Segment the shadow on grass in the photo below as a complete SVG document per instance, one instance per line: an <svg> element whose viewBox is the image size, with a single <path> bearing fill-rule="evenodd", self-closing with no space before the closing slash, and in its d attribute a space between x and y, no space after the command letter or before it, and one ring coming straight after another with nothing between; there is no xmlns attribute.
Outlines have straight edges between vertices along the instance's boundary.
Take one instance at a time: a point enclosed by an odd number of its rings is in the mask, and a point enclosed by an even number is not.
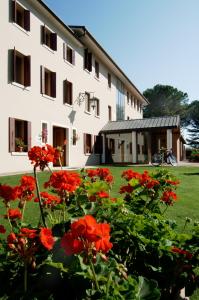
<svg viewBox="0 0 199 300"><path fill-rule="evenodd" d="M194 176L195 175L199 176L199 172L195 173L185 173L182 175L190 176Z"/></svg>

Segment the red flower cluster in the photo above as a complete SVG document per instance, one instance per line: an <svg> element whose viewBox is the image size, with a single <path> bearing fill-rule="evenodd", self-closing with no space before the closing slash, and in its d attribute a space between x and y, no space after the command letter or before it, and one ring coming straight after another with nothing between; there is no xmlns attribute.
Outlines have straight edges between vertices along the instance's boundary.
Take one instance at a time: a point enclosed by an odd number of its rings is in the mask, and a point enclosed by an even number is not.
<svg viewBox="0 0 199 300"><path fill-rule="evenodd" d="M140 179L141 175L140 173L136 172L132 171L134 170L128 169L130 170L123 171L122 176L122 177L128 181L130 181L132 179Z"/></svg>
<svg viewBox="0 0 199 300"><path fill-rule="evenodd" d="M19 187L18 188L18 198L22 199L26 201L31 200L34 196L34 191L36 186L34 177L30 176L25 176L25 175L21 177L21 183Z"/></svg>
<svg viewBox="0 0 199 300"><path fill-rule="evenodd" d="M81 183L81 181L80 177L78 173L74 173L66 171L60 171L58 172L54 172L50 177L49 181L44 184L44 186L45 188L50 187L52 187L57 190L58 193L62 195L64 191L69 192L69 193L73 192L78 188Z"/></svg>
<svg viewBox="0 0 199 300"><path fill-rule="evenodd" d="M126 193L132 193L133 191L133 187L129 184L125 186L121 186L120 189L119 193L121 194Z"/></svg>
<svg viewBox="0 0 199 300"><path fill-rule="evenodd" d="M86 216L78 220L71 224L71 229L69 232L65 233L61 240L61 245L64 249L67 255L78 254L82 252L86 253L87 255L91 254L95 256L97 252L107 253L112 247L112 243L110 243L110 225L105 223L97 223L95 219L90 215L86 215Z"/></svg>
<svg viewBox="0 0 199 300"><path fill-rule="evenodd" d="M89 199L91 202L94 202L100 199L109 198L109 194L106 192L104 191L100 191L98 192L94 195L90 196Z"/></svg>
<svg viewBox="0 0 199 300"><path fill-rule="evenodd" d="M149 174L148 171L144 171L144 172L145 173L141 174L130 169L131 170L127 170L122 173L122 177L129 181L132 179L136 179L138 180L138 184L142 186L147 188L148 189L152 189L160 184L158 180L153 179ZM123 191L126 192L128 191Z"/></svg>
<svg viewBox="0 0 199 300"><path fill-rule="evenodd" d="M13 187L6 185L1 185L0 183L0 197L3 198L6 205L7 207L7 203L12 200L16 200L18 197L18 187Z"/></svg>
<svg viewBox="0 0 199 300"><path fill-rule="evenodd" d="M47 144L45 144L47 145L42 147L36 146L32 147L28 153L29 159L30 161L31 159L31 163L35 165L35 167L41 167L39 168L43 171L44 169L50 162L55 163L59 157L60 155L59 151L51 146Z"/></svg>
<svg viewBox="0 0 199 300"><path fill-rule="evenodd" d="M22 214L20 210L17 208L15 209L9 209L8 212L5 216L5 218L8 218L12 220L16 219L20 219L22 218Z"/></svg>
<svg viewBox="0 0 199 300"><path fill-rule="evenodd" d="M108 168L98 168L96 169L90 169L86 170L87 174L90 178L92 178L93 181L96 181L98 177L101 180L105 181L110 184L113 183L113 179L114 179Z"/></svg>
<svg viewBox="0 0 199 300"><path fill-rule="evenodd" d="M172 247L171 251L175 253L177 253L181 255L183 255L187 258L190 259L194 256L188 251L184 250L177 247Z"/></svg>
<svg viewBox="0 0 199 300"><path fill-rule="evenodd" d="M0 225L0 233L4 234L6 231L5 227L2 225Z"/></svg>
<svg viewBox="0 0 199 300"><path fill-rule="evenodd" d="M54 208L54 207L62 202L60 198L56 196L50 194L46 192L41 192L40 194L42 201L42 206L45 208L52 208L50 209ZM39 199L37 198L35 198L34 202L39 202Z"/></svg>
<svg viewBox="0 0 199 300"><path fill-rule="evenodd" d="M179 184L181 182L178 180L175 181L171 180L165 180L165 182L171 185L175 185L175 186Z"/></svg>
<svg viewBox="0 0 199 300"><path fill-rule="evenodd" d="M55 242L53 236L52 237L52 233L51 229L45 228L41 228L39 238L40 236L40 240L42 244L47 250L51 250L53 247Z"/></svg>
<svg viewBox="0 0 199 300"><path fill-rule="evenodd" d="M161 202L162 200L165 204L169 205L173 205L173 202L177 200L177 196L176 193L171 190L167 190L165 191L164 191L162 196L161 198Z"/></svg>

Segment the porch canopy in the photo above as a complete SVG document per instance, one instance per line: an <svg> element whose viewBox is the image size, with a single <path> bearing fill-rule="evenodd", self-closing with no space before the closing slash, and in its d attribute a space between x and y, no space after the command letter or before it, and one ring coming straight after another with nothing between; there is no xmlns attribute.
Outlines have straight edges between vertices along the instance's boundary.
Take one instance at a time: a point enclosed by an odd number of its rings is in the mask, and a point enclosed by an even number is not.
<svg viewBox="0 0 199 300"><path fill-rule="evenodd" d="M183 155L183 141L180 134L180 117L176 115L174 116L169 116L149 118L120 121L110 121L104 126L100 132L104 138L102 162L109 163L110 153L112 162L126 162L130 163L147 162L151 163L151 156L162 147L173 150L174 155L176 156L178 161L182 159ZM109 140L112 139L111 146ZM115 149L110 149L110 147Z"/></svg>

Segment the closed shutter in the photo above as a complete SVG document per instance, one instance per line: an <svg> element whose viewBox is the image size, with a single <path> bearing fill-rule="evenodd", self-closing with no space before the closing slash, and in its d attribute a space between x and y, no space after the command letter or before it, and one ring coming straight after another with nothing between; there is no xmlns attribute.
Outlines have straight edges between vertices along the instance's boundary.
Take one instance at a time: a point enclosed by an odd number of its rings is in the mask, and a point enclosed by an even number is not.
<svg viewBox="0 0 199 300"><path fill-rule="evenodd" d="M51 72L51 97L56 98L56 72Z"/></svg>
<svg viewBox="0 0 199 300"><path fill-rule="evenodd" d="M24 86L26 87L31 85L31 57L29 56L25 56L24 59Z"/></svg>
<svg viewBox="0 0 199 300"><path fill-rule="evenodd" d="M57 34L55 33L51 33L51 49L55 51L57 51Z"/></svg>
<svg viewBox="0 0 199 300"><path fill-rule="evenodd" d="M88 49L84 49L84 69L88 69Z"/></svg>
<svg viewBox="0 0 199 300"><path fill-rule="evenodd" d="M17 16L16 12L16 8L17 4L16 5L16 0L12 0L12 21L16 23L16 14Z"/></svg>
<svg viewBox="0 0 199 300"><path fill-rule="evenodd" d="M15 119L13 118L9 118L9 152L15 152Z"/></svg>
<svg viewBox="0 0 199 300"><path fill-rule="evenodd" d="M85 132L83 135L84 139L83 137L84 145L83 144L84 147L84 154L88 153L87 152L86 138L87 134Z"/></svg>
<svg viewBox="0 0 199 300"><path fill-rule="evenodd" d="M92 71L92 53L88 53L88 69L91 73Z"/></svg>
<svg viewBox="0 0 199 300"><path fill-rule="evenodd" d="M28 148L28 152L31 148L31 122L28 121L27 123L28 129L27 127L28 137L28 146L27 144Z"/></svg>
<svg viewBox="0 0 199 300"><path fill-rule="evenodd" d="M25 10L24 13L24 27L26 31L30 31L30 11L29 10Z"/></svg>
<svg viewBox="0 0 199 300"><path fill-rule="evenodd" d="M41 27L41 38L42 44L46 44L46 37L45 32L46 34L46 29L45 25Z"/></svg>
<svg viewBox="0 0 199 300"><path fill-rule="evenodd" d="M41 68L41 94L45 94L45 69L42 65Z"/></svg>
<svg viewBox="0 0 199 300"><path fill-rule="evenodd" d="M75 65L75 50L72 50L72 64Z"/></svg>
<svg viewBox="0 0 199 300"><path fill-rule="evenodd" d="M17 52L15 48L14 47L12 54L12 81L15 82L16 82L16 71L17 73L16 64L16 52Z"/></svg>
<svg viewBox="0 0 199 300"><path fill-rule="evenodd" d="M67 44L63 43L63 59L66 60L66 45Z"/></svg>

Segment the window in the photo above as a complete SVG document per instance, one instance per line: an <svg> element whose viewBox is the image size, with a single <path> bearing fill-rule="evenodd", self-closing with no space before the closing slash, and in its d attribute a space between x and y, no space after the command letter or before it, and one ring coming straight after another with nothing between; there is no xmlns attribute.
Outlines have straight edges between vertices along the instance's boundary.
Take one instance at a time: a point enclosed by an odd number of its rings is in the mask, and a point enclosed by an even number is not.
<svg viewBox="0 0 199 300"><path fill-rule="evenodd" d="M65 80L64 83L64 104L66 103L70 105L74 104L73 103L73 84L67 80Z"/></svg>
<svg viewBox="0 0 199 300"><path fill-rule="evenodd" d="M108 106L108 120L111 121L112 119L112 110L111 106Z"/></svg>
<svg viewBox="0 0 199 300"><path fill-rule="evenodd" d="M129 104L129 92L127 92L127 104Z"/></svg>
<svg viewBox="0 0 199 300"><path fill-rule="evenodd" d="M114 139L110 139L109 142L109 147L111 154L115 154L115 140Z"/></svg>
<svg viewBox="0 0 199 300"><path fill-rule="evenodd" d="M57 51L57 34L52 32L44 25L43 27L42 25L42 44L46 45L47 46L51 49L55 51Z"/></svg>
<svg viewBox="0 0 199 300"><path fill-rule="evenodd" d="M48 124L46 122L42 122L42 128L41 139L42 143L46 144L47 142L48 144Z"/></svg>
<svg viewBox="0 0 199 300"><path fill-rule="evenodd" d="M96 136L94 136L94 153L97 154L101 154L102 152L102 136L98 135Z"/></svg>
<svg viewBox="0 0 199 300"><path fill-rule="evenodd" d="M135 97L134 100L134 108L136 108L137 99Z"/></svg>
<svg viewBox="0 0 199 300"><path fill-rule="evenodd" d="M139 111L140 107L139 100L137 100L137 111Z"/></svg>
<svg viewBox="0 0 199 300"><path fill-rule="evenodd" d="M96 101L95 114L97 116L101 115L100 114L100 103L99 99L94 100Z"/></svg>
<svg viewBox="0 0 199 300"><path fill-rule="evenodd" d="M84 52L84 69L86 69L90 72L92 72L92 53L87 50L89 49L85 49Z"/></svg>
<svg viewBox="0 0 199 300"><path fill-rule="evenodd" d="M95 75L99 80L99 64L96 60L95 63Z"/></svg>
<svg viewBox="0 0 199 300"><path fill-rule="evenodd" d="M30 56L26 56L15 50L15 47L13 51L12 49L13 67L12 81L20 84L26 87L30 86L31 84L31 58Z"/></svg>
<svg viewBox="0 0 199 300"><path fill-rule="evenodd" d="M77 142L78 138L77 131L78 130L74 129L72 131L72 145L74 145L75 146Z"/></svg>
<svg viewBox="0 0 199 300"><path fill-rule="evenodd" d="M41 67L41 92L42 94L47 95L51 97L56 98L56 73L51 71L46 68L42 66Z"/></svg>
<svg viewBox="0 0 199 300"><path fill-rule="evenodd" d="M90 112L91 111L90 98L90 94L86 92L85 95L85 111Z"/></svg>
<svg viewBox="0 0 199 300"><path fill-rule="evenodd" d="M12 9L13 13L13 18L12 18L14 23L15 23L27 31L30 31L30 11L25 9L18 3L14 0L13 2L12 0L12 5L13 5Z"/></svg>
<svg viewBox="0 0 199 300"><path fill-rule="evenodd" d="M132 95L131 96L131 106L133 106L133 99L134 99Z"/></svg>
<svg viewBox="0 0 199 300"><path fill-rule="evenodd" d="M84 134L84 153L87 154L91 154L92 152L92 135L90 134Z"/></svg>
<svg viewBox="0 0 199 300"><path fill-rule="evenodd" d="M112 74L108 73L108 87L111 88L111 75Z"/></svg>
<svg viewBox="0 0 199 300"><path fill-rule="evenodd" d="M71 64L75 65L75 51L70 47L64 43L63 46L63 56L64 60L68 61Z"/></svg>
<svg viewBox="0 0 199 300"><path fill-rule="evenodd" d="M130 120L130 118L131 117L127 116L127 120Z"/></svg>
<svg viewBox="0 0 199 300"><path fill-rule="evenodd" d="M31 147L31 122L26 121L18 119L13 118L9 118L9 152L27 152Z"/></svg>

